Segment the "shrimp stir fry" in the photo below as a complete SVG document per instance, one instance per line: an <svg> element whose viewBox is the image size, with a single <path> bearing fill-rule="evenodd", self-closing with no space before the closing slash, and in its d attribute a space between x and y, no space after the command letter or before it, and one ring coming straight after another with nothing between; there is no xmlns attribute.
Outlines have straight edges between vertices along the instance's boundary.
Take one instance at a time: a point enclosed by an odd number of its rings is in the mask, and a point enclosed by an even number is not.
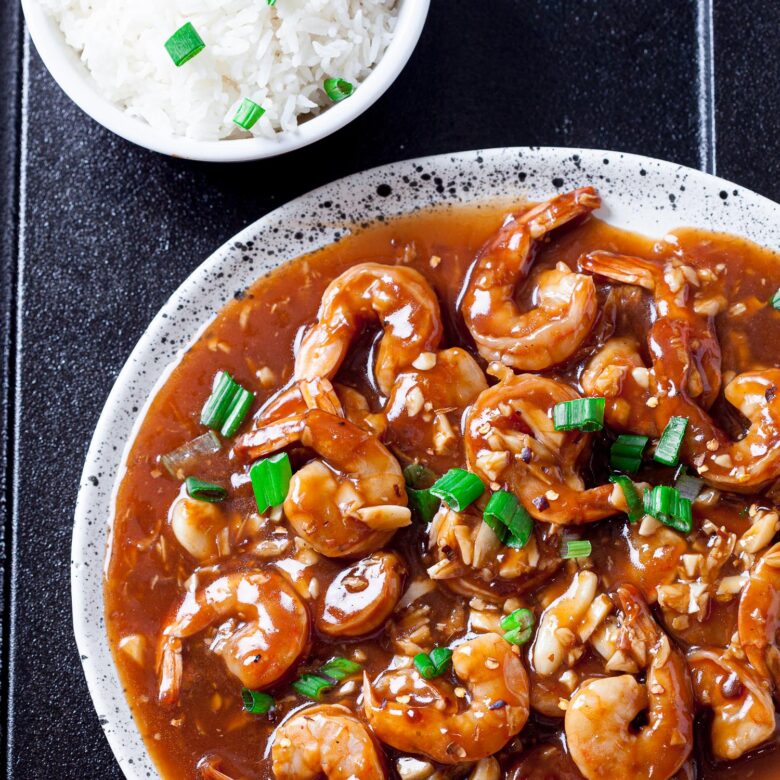
<svg viewBox="0 0 780 780"><path fill-rule="evenodd" d="M488 633L460 644L452 654L453 675L465 686L464 696L458 697L458 690L445 681L427 682L416 670L408 668L388 670L372 683L366 677L363 687L364 708L367 720L381 740L399 750L427 756L443 764L454 764L481 759L498 751L525 726L529 713L528 677L521 660L500 635Z"/></svg>
<svg viewBox="0 0 780 780"><path fill-rule="evenodd" d="M567 743L577 767L588 780L618 776L624 778L670 778L684 763L691 751L693 743L693 696L689 673L683 656L657 626L638 592L631 587L618 589L629 643L647 658L647 680L643 684L630 674L585 680L569 702L565 717L565 728ZM643 710L647 712L647 725L634 730L632 723Z"/></svg>
<svg viewBox="0 0 780 780"><path fill-rule="evenodd" d="M506 216L486 208L437 212L362 229L262 280L218 314L170 375L141 425L118 490L106 574L106 622L120 677L164 780L528 780L532 778L678 780L779 776L777 714L780 707L780 291L780 264L775 254L729 236L684 229L654 241L611 227L593 215L602 203L593 187L580 187Z"/></svg>

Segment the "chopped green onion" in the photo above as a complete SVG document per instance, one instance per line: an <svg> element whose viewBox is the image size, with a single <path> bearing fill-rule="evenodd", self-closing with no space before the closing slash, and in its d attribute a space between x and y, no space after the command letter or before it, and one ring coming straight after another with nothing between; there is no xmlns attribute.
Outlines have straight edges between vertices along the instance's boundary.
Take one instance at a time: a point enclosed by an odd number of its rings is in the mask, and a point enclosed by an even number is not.
<svg viewBox="0 0 780 780"><path fill-rule="evenodd" d="M220 451L222 446L220 439L212 430L184 444L172 451L160 457L160 461L173 478L182 479L187 476L186 469L196 466L196 461Z"/></svg>
<svg viewBox="0 0 780 780"><path fill-rule="evenodd" d="M645 513L649 514L664 524L684 533L689 533L692 529L692 505L690 500L682 497L675 488L667 486L656 486L650 490L646 490L644 496L644 507Z"/></svg>
<svg viewBox="0 0 780 780"><path fill-rule="evenodd" d="M511 644L522 645L528 642L531 637L535 621L533 613L528 608L520 608L501 618L500 622L500 626L504 633L503 638Z"/></svg>
<svg viewBox="0 0 780 780"><path fill-rule="evenodd" d="M229 413L233 399L239 391L240 387L228 372L218 372L214 387L201 412L200 424L213 429L220 429L225 422Z"/></svg>
<svg viewBox="0 0 780 780"><path fill-rule="evenodd" d="M421 522L426 523L430 523L438 510L440 506L440 499L433 495L428 489L418 490L413 488L407 487L408 504L414 516Z"/></svg>
<svg viewBox="0 0 780 780"><path fill-rule="evenodd" d="M227 438L231 437L237 432L244 420L248 411L254 400L254 395L249 391L238 385L237 391L233 397L225 420L221 428L221 435Z"/></svg>
<svg viewBox="0 0 780 780"><path fill-rule="evenodd" d="M460 468L453 468L435 482L429 492L441 499L452 509L459 512L463 510L481 496L485 489L483 482L477 475Z"/></svg>
<svg viewBox="0 0 780 780"><path fill-rule="evenodd" d="M499 490L492 495L483 513L483 520L496 534L501 542L510 547L521 549L526 545L533 531L533 520L531 516L519 502L513 493L503 490Z"/></svg>
<svg viewBox="0 0 780 780"><path fill-rule="evenodd" d="M276 0L267 0L267 4L270 6L274 6L276 4Z"/></svg>
<svg viewBox="0 0 780 780"><path fill-rule="evenodd" d="M227 489L220 485L203 481L195 477L190 476L186 478L185 483L186 492L192 498L201 501L212 503L220 502L225 499L228 493Z"/></svg>
<svg viewBox="0 0 780 780"><path fill-rule="evenodd" d="M251 714L264 714L269 712L274 706L274 701L273 697L266 693L252 690L243 687L241 692L244 709Z"/></svg>
<svg viewBox="0 0 780 780"><path fill-rule="evenodd" d="M198 54L205 48L205 44L195 29L191 22L187 22L172 35L165 43L165 47L174 63L176 67L180 67Z"/></svg>
<svg viewBox="0 0 780 780"><path fill-rule="evenodd" d="M410 463L403 470L405 481L407 486L417 490L430 488L436 482L436 474L430 469L424 465L419 463Z"/></svg>
<svg viewBox="0 0 780 780"><path fill-rule="evenodd" d="M343 680L347 677L359 673L362 668L359 664L345 658L340 657L336 657L327 662L320 670L320 673L326 677L339 682Z"/></svg>
<svg viewBox="0 0 780 780"><path fill-rule="evenodd" d="M664 430L654 455L654 460L668 466L676 466L678 462L679 453L688 423L688 418L674 416L671 417Z"/></svg>
<svg viewBox="0 0 780 780"><path fill-rule="evenodd" d="M609 481L618 485L622 492L628 508L628 516L631 523L638 521L644 515L644 510L642 502L631 479L624 475L611 475Z"/></svg>
<svg viewBox="0 0 780 780"><path fill-rule="evenodd" d="M649 439L645 436L620 434L610 448L610 460L612 468L620 471L632 473L636 471L640 468L642 461L642 453Z"/></svg>
<svg viewBox="0 0 780 780"><path fill-rule="evenodd" d="M256 462L251 466L249 474L258 508L261 513L265 512L268 508L282 504L286 499L292 474L291 464L287 453L280 453Z"/></svg>
<svg viewBox="0 0 780 780"><path fill-rule="evenodd" d="M347 98L353 94L355 88L353 84L341 78L329 78L324 81L324 89L329 98L334 102L339 102Z"/></svg>
<svg viewBox="0 0 780 780"><path fill-rule="evenodd" d="M447 670L446 669L451 659L453 652L450 648L438 647L433 649L429 655L438 676Z"/></svg>
<svg viewBox="0 0 780 780"><path fill-rule="evenodd" d="M314 700L319 700L322 693L333 686L332 682L315 674L304 674L290 685L295 691L301 695Z"/></svg>
<svg viewBox="0 0 780 780"><path fill-rule="evenodd" d="M683 473L676 479L674 487L679 491L681 497L694 502L703 488L704 484L702 479Z"/></svg>
<svg viewBox="0 0 780 780"><path fill-rule="evenodd" d="M592 552L592 543L588 540L569 540L565 542L565 548L562 553L561 558L566 559L584 558L590 556Z"/></svg>
<svg viewBox="0 0 780 780"><path fill-rule="evenodd" d="M246 130L250 130L264 114L265 110L256 103L248 98L244 98L232 120L234 124Z"/></svg>
<svg viewBox="0 0 780 780"><path fill-rule="evenodd" d="M413 660L416 667L421 675L426 679L432 679L439 676L444 673L452 657L453 651L448 648L434 648L429 655L424 653L420 653L415 656Z"/></svg>
<svg viewBox="0 0 780 780"><path fill-rule="evenodd" d="M772 307L776 309L776 310L780 310L780 288L775 293L770 302Z"/></svg>
<svg viewBox="0 0 780 780"><path fill-rule="evenodd" d="M604 424L605 398L580 398L569 401L558 403L553 407L553 423L556 431L562 431L576 429L589 432L603 429Z"/></svg>
<svg viewBox="0 0 780 780"><path fill-rule="evenodd" d="M414 664L420 674L426 679L433 679L436 675L435 668L431 660L427 654L422 652L415 655L413 659Z"/></svg>

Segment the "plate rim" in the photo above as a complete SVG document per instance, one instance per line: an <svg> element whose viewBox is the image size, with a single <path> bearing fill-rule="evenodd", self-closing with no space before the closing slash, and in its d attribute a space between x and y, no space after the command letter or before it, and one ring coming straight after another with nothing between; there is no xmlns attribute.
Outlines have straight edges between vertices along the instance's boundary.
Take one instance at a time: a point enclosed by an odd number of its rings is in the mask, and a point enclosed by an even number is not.
<svg viewBox="0 0 780 780"><path fill-rule="evenodd" d="M73 627L78 650L91 698L114 756L128 780L140 780L158 771L144 742L123 690L104 629L99 639L88 635L104 622L104 611L96 619L84 588L87 577L82 575L85 547L98 543L104 564L112 532L116 491L124 473L128 452L151 401L188 348L202 333L220 309L213 310L210 318L202 320L168 363L160 368L122 443L115 473L102 477L111 480L112 487L108 497L109 511L103 526L95 530L89 516L100 490L91 479L103 457L101 451L120 412L118 404L155 341L168 326L167 313L174 302L182 300L203 278L228 259L235 246L253 238L288 212L308 203L315 203L330 191L353 184L364 185L379 174L394 179L400 174L421 165L447 166L457 163L467 166L516 157L534 159L549 172L558 164L578 158L594 165L599 158L617 158L621 163L656 169L664 177L679 177L710 190L738 191L748 209L773 212L775 221L780 222L780 204L737 184L705 172L665 160L626 152L572 147L500 147L422 156L374 167L339 178L305 193L271 210L227 240L192 270L161 307L139 338L116 377L102 409L89 445L80 479L72 535L70 572ZM110 712L113 717L130 718L136 744L132 749L123 735L112 728L104 713ZM111 669L97 668L94 651L108 652ZM140 746L146 765L128 759L129 754ZM393 215L414 212L422 207L391 209ZM273 260L274 269L295 257L291 255ZM100 572L100 609L104 610L102 566ZM775 245L768 248L780 251L780 235L778 231ZM521 183L517 190L531 189L531 184ZM113 686L111 692L119 699L111 698L107 682ZM591 176L582 170L583 183ZM312 249L304 247L299 255Z"/></svg>

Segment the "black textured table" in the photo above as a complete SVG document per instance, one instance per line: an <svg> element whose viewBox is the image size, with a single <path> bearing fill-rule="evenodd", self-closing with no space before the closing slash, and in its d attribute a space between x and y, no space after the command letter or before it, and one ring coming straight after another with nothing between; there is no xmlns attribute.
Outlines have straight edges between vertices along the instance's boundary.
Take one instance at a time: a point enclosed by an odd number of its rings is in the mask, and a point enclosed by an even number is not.
<svg viewBox="0 0 780 780"><path fill-rule="evenodd" d="M6 776L17 778L120 778L88 695L72 635L69 590L69 553L73 511L81 467L94 426L115 377L150 319L191 270L236 231L281 203L330 180L372 166L418 155L505 145L556 145L607 148L655 156L718 173L774 199L780 198L780 3L744 0L434 0L426 29L409 65L387 94L352 125L313 147L270 161L234 166L205 165L164 158L116 138L83 115L56 86L26 38L15 0L5 0L1 21L0 83L5 87L0 133L3 174L0 190L0 313L2 349L0 368L0 508L2 512L2 720Z"/></svg>

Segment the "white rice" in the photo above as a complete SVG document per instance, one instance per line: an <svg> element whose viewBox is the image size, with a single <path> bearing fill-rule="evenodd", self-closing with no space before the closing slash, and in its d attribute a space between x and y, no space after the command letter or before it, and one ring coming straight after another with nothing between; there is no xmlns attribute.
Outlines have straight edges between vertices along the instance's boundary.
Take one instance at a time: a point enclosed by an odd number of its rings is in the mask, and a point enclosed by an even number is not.
<svg viewBox="0 0 780 780"><path fill-rule="evenodd" d="M300 122L332 104L322 88L325 78L342 78L358 86L382 56L391 39L396 20L397 0L279 0L271 7L266 0L38 0L57 21L69 45L77 51L106 98L163 132L205 140L248 135L231 122L240 102L248 97L267 111L250 132L256 136L274 137L277 132L294 132ZM207 45L202 52L177 69L164 47L165 41L189 20Z"/></svg>

